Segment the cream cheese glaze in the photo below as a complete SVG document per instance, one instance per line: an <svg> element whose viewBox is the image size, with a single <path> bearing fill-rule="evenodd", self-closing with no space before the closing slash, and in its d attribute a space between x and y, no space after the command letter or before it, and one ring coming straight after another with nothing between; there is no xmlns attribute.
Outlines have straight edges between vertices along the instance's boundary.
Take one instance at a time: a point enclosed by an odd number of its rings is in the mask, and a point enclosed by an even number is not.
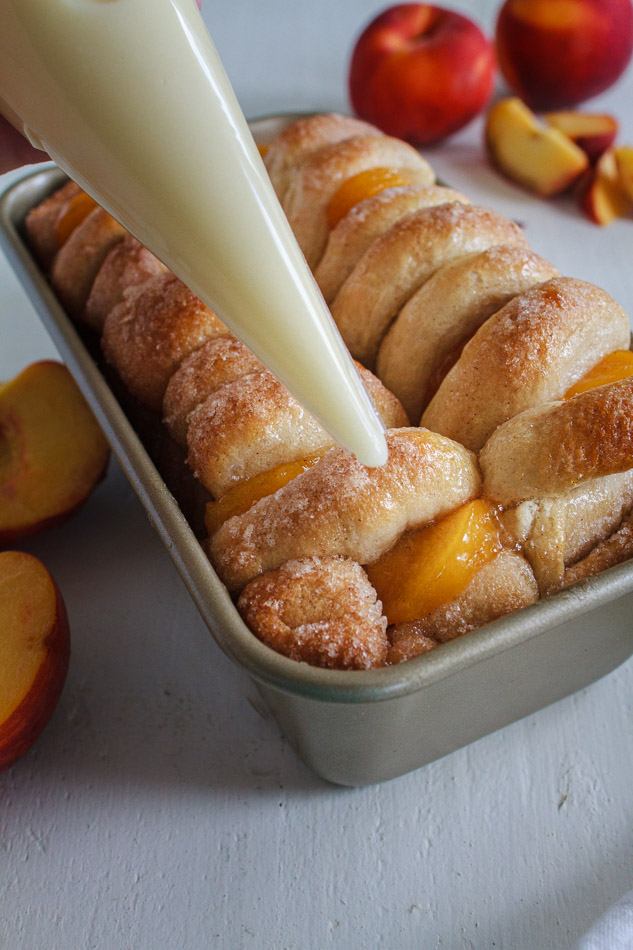
<svg viewBox="0 0 633 950"><path fill-rule="evenodd" d="M0 110L186 283L283 382L334 438L366 465L381 465L386 459L386 444L382 427L290 230L216 51L193 0L0 0Z"/></svg>

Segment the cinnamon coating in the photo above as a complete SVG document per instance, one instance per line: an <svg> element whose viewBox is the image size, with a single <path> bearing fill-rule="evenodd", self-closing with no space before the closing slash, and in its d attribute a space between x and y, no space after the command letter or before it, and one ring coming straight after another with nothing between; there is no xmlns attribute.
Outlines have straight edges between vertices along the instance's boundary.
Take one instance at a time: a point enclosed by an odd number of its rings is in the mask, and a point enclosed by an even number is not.
<svg viewBox="0 0 633 950"><path fill-rule="evenodd" d="M306 116L292 123L279 133L268 147L264 160L270 179L279 199L283 202L291 174L297 169L308 156L324 146L331 145L354 136L381 136L382 134L376 127L353 117L336 113Z"/></svg>
<svg viewBox="0 0 633 950"><path fill-rule="evenodd" d="M59 249L56 227L60 215L71 200L78 196L81 192L81 188L73 181L69 181L61 187L57 189L46 199L29 211L25 219L25 226L31 248L42 268L47 271Z"/></svg>
<svg viewBox="0 0 633 950"><path fill-rule="evenodd" d="M415 149L400 140L384 136L373 136L361 135L322 148L307 157L291 175L282 204L290 225L310 267L316 267L326 246L329 230L327 214L328 206L337 189L343 182L362 171L372 168L387 167L406 171L407 178L414 183L430 185L434 183L435 176L430 166Z"/></svg>
<svg viewBox="0 0 633 950"><path fill-rule="evenodd" d="M107 361L112 364L129 392L143 405L155 411L160 411L165 391L170 378L184 358L210 338L228 332L216 315L173 274L167 272L158 274L146 282L134 293L130 292L106 317L102 339L102 350Z"/></svg>
<svg viewBox="0 0 633 950"><path fill-rule="evenodd" d="M50 275L51 283L64 307L73 318L80 319L97 273L113 246L124 238L127 232L117 221L102 208L97 207L75 228L58 252L53 262Z"/></svg>
<svg viewBox="0 0 633 950"><path fill-rule="evenodd" d="M249 627L263 642L285 656L320 667L342 669L368 669L385 665L389 643L386 634L387 621L383 616L374 590L361 567L353 560L337 557L324 558L312 557L287 562L278 569L252 580L244 589L237 603L238 610Z"/></svg>
<svg viewBox="0 0 633 950"><path fill-rule="evenodd" d="M330 232L325 250L314 272L315 278L327 303L331 303L359 260L372 243L405 215L421 209L451 202L471 203L463 194L445 186L435 185L412 185L391 187L354 205Z"/></svg>
<svg viewBox="0 0 633 950"><path fill-rule="evenodd" d="M484 323L465 346L459 359L448 373L422 416L422 424L457 440L475 451L479 450L498 426L524 410L559 398L607 353L628 347L630 332L628 318L622 309L605 291L581 280L559 277L534 287L515 297Z"/></svg>
<svg viewBox="0 0 633 950"><path fill-rule="evenodd" d="M481 451L480 458L487 494L497 503L509 507L531 498L538 498L566 492L585 481L628 470L633 467L633 376L619 381L588 390L564 401L544 405L520 413L495 430Z"/></svg>
<svg viewBox="0 0 633 950"><path fill-rule="evenodd" d="M287 462L295 461L333 445L332 437L269 371L263 370L242 376L218 387L189 415L187 437L189 465L205 487L217 498L233 485ZM380 416L387 427L404 426L408 420L398 400L366 369L358 367L362 380Z"/></svg>
<svg viewBox="0 0 633 950"><path fill-rule="evenodd" d="M117 242L107 255L94 280L84 310L83 321L97 333L101 333L108 313L123 300L128 289L136 291L150 278L160 273L167 273L167 268L159 260L132 235L128 234L121 241Z"/></svg>
<svg viewBox="0 0 633 950"><path fill-rule="evenodd" d="M192 411L223 384L231 382L250 373L264 371L264 366L247 347L230 333L209 340L185 358L168 383L163 402L163 415L165 424L170 434L180 445L187 446L188 419Z"/></svg>
<svg viewBox="0 0 633 950"><path fill-rule="evenodd" d="M551 264L522 246L495 245L480 252L461 258L440 268L409 300L400 311L385 337L378 353L376 374L399 397L412 421L417 422L426 406L465 344L485 321L515 296L535 285L557 276L558 272Z"/></svg>
<svg viewBox="0 0 633 950"><path fill-rule="evenodd" d="M367 468L343 450L335 448L307 471L273 494L262 499L242 515L235 516L224 523L208 542L208 552L220 577L231 591L237 592L257 575L280 567L285 561L301 557L339 555L352 558L360 563L370 563L390 547L404 531L440 517L476 495L480 488L480 476L475 457L457 443L423 429L401 428L387 431L388 461L380 468Z"/></svg>
<svg viewBox="0 0 633 950"><path fill-rule="evenodd" d="M527 247L527 241L522 231L516 224L488 209L454 202L424 209L407 215L371 244L341 288L331 307L333 317L352 355L369 368L373 369L382 339L400 310L419 287L443 266L459 258L499 244Z"/></svg>

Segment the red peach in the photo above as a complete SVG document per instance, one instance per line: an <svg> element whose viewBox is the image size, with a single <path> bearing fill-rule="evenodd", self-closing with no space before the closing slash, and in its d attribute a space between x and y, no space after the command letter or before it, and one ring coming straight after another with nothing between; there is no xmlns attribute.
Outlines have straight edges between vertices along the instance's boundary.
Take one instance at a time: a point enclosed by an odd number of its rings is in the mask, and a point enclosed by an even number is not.
<svg viewBox="0 0 633 950"><path fill-rule="evenodd" d="M629 62L633 49L633 5L631 0L505 0L498 16L496 27L496 45L500 70L511 89L535 110L563 109L589 99L610 87L620 76Z"/></svg>
<svg viewBox="0 0 633 950"><path fill-rule="evenodd" d="M456 12L424 3L405 3L387 9L372 21L360 35L354 47L349 74L349 92L352 105L358 116L374 124L388 134L402 138L417 146L427 145L440 140L462 128L484 108L492 93L496 66L493 46L476 24Z"/></svg>

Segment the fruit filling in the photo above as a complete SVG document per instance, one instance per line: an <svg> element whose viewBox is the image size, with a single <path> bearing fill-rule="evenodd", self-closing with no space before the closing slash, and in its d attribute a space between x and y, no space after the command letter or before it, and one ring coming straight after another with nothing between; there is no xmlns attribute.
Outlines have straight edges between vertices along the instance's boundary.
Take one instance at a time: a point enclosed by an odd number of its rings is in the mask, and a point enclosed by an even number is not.
<svg viewBox="0 0 633 950"><path fill-rule="evenodd" d="M365 568L371 582L376 590L389 624L407 622L422 619L438 607L455 599L470 581L476 570L495 557L502 549L501 530L495 507L482 499L476 499L460 507L436 523L406 532L393 547Z"/></svg>
<svg viewBox="0 0 633 950"><path fill-rule="evenodd" d="M633 352L629 350L618 350L606 355L598 364L592 368L566 392L564 398L568 399L578 394L594 388L621 380L633 375Z"/></svg>
<svg viewBox="0 0 633 950"><path fill-rule="evenodd" d="M55 225L55 239L58 247L62 247L66 242L72 233L88 216L98 205L87 193L81 192L70 201L61 213Z"/></svg>
<svg viewBox="0 0 633 950"><path fill-rule="evenodd" d="M299 475L306 471L326 453L327 449L322 452L311 455L290 463L285 463L234 486L218 499L207 504L205 511L205 527L211 536L225 521L234 516L245 512L257 501L273 493Z"/></svg>
<svg viewBox="0 0 633 950"><path fill-rule="evenodd" d="M411 184L410 179L393 168L377 167L360 172L343 182L331 198L327 211L327 217L330 228L334 228L348 213L355 205L389 188L405 186Z"/></svg>

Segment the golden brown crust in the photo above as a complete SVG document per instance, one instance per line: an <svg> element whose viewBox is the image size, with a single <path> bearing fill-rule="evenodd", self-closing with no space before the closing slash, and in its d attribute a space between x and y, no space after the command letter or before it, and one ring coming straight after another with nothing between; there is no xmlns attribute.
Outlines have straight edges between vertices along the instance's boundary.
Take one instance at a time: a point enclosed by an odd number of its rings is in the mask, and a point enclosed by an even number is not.
<svg viewBox="0 0 633 950"><path fill-rule="evenodd" d="M281 464L298 460L327 448L333 444L333 438L269 371L264 370L244 375L218 387L190 414L187 438L189 465L201 482L217 498L233 485L274 468ZM386 427L406 425L407 419L398 401L368 371L361 369L361 378Z"/></svg>
<svg viewBox="0 0 633 950"><path fill-rule="evenodd" d="M185 356L200 346L208 339L228 332L223 323L175 275L166 272L149 279L136 293L131 293L109 313L104 325L102 347L106 360L113 365L127 389L141 404L155 411L160 411L168 381Z"/></svg>
<svg viewBox="0 0 633 950"><path fill-rule="evenodd" d="M117 221L102 208L97 207L75 228L58 252L52 265L50 277L51 283L64 307L73 318L80 320L94 280L103 262L114 245L125 237L127 232Z"/></svg>
<svg viewBox="0 0 633 950"><path fill-rule="evenodd" d="M231 334L210 339L184 359L168 383L163 403L163 415L165 424L170 434L180 445L187 446L188 416L219 387L250 373L263 371L264 367L260 360L242 343Z"/></svg>
<svg viewBox="0 0 633 950"><path fill-rule="evenodd" d="M350 559L313 557L288 562L277 570L256 578L247 585L238 601L238 609L246 623L259 639L278 652L295 660L326 668L349 669L368 669L384 665L387 654L386 622L374 590L361 567Z"/></svg>
<svg viewBox="0 0 633 950"><path fill-rule="evenodd" d="M457 440L473 450L479 450L499 425L526 409L561 398L567 389L609 352L629 346L630 330L627 316L609 294L591 284L576 279L559 277L552 279L517 296L486 321L465 346L459 359L446 376L422 417L422 424Z"/></svg>
<svg viewBox="0 0 633 950"><path fill-rule="evenodd" d="M405 303L439 268L457 259L494 245L505 244L527 247L527 242L521 229L511 221L485 208L454 203L449 203L417 211L402 218L388 231L372 243L341 288L332 305L332 314L353 356L369 368L373 368L381 342L391 323Z"/></svg>
<svg viewBox="0 0 633 950"><path fill-rule="evenodd" d="M385 136L373 136L361 135L324 147L306 158L299 168L292 173L283 202L283 207L293 231L310 267L315 269L325 249L329 232L327 213L329 203L337 190L343 182L362 171L370 168L383 167L404 170L414 183L433 184L435 177L430 166L415 149L400 140Z"/></svg>
<svg viewBox="0 0 633 950"><path fill-rule="evenodd" d="M68 182L31 210L26 216L25 225L30 246L43 269L48 270L59 248L56 230L57 221L67 204L81 193L80 187L73 181Z"/></svg>
<svg viewBox="0 0 633 950"><path fill-rule="evenodd" d="M440 517L476 495L480 487L480 477L475 457L456 443L422 429L403 428L387 431L389 457L385 466L371 469L364 467L352 456L339 449L333 449L320 461L274 494L260 500L244 514L228 519L208 542L208 552L220 577L231 591L238 591L253 577L278 567L286 561L297 557L339 555L352 558L360 563L370 563L391 546L405 530Z"/></svg>
<svg viewBox="0 0 633 950"><path fill-rule="evenodd" d="M108 313L123 300L128 289L137 290L146 281L157 274L167 272L167 268L146 248L133 235L127 234L121 241L117 242L107 255L95 278L85 306L83 321L95 331L101 333Z"/></svg>
<svg viewBox="0 0 633 950"><path fill-rule="evenodd" d="M377 375L402 401L412 421L417 422L441 380L438 371L444 366L444 374L449 370L452 358L458 359L459 351L485 321L516 295L557 275L557 270L542 258L522 246L495 245L483 251L457 260L441 268L415 293L400 311L381 344L377 360Z"/></svg>
<svg viewBox="0 0 633 950"><path fill-rule="evenodd" d="M331 303L347 278L370 245L406 214L424 208L457 201L463 204L470 204L469 200L462 194L444 186L411 184L387 189L355 205L330 232L323 256L315 270L315 278L327 303Z"/></svg>
<svg viewBox="0 0 633 950"><path fill-rule="evenodd" d="M383 135L376 127L353 117L336 113L307 116L293 123L279 133L268 147L264 160L272 185L282 203L287 188L290 175L310 154L325 146L356 136L365 135Z"/></svg>
<svg viewBox="0 0 633 950"><path fill-rule="evenodd" d="M621 472L633 467L633 376L619 381L592 389L561 402L552 403L527 410L515 416L495 431L482 449L480 459L487 493L492 500L507 508L528 499L563 493L586 481Z"/></svg>
<svg viewBox="0 0 633 950"><path fill-rule="evenodd" d="M618 529L608 538L598 543L588 555L566 570L563 581L563 586L568 587L575 583L582 581L622 562L633 556L633 512L630 512Z"/></svg>

